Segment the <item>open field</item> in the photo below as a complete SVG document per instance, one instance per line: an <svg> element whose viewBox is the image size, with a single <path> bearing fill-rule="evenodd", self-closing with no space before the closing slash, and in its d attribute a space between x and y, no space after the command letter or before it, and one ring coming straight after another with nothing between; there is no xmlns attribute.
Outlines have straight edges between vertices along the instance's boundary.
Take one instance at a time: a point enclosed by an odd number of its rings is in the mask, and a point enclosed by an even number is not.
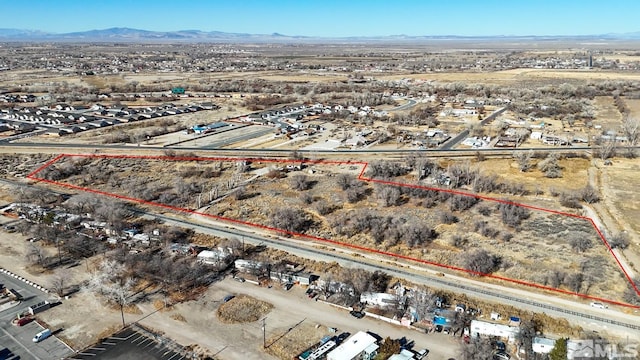
<svg viewBox="0 0 640 360"><path fill-rule="evenodd" d="M493 84L506 84L514 82L520 82L546 80L550 82L562 82L568 80L578 80L582 81L595 80L626 80L635 81L640 80L640 74L634 73L627 73L607 71L586 70L564 70L530 69L514 69L512 70L506 70L490 72L470 73L435 73L413 74L386 75L378 76L379 80L397 80L406 78L436 81L451 82L460 81Z"/></svg>
<svg viewBox="0 0 640 360"><path fill-rule="evenodd" d="M622 229L629 231L635 243L640 243L640 209L640 195L637 190L638 180L640 177L640 160L636 159L620 159L615 161L614 166L604 166L601 168L602 180L602 185L604 189L604 200L607 207L614 217L620 224Z"/></svg>
<svg viewBox="0 0 640 360"><path fill-rule="evenodd" d="M182 161L178 158L138 159L69 157L59 161L38 175L75 186L97 190L171 207L197 209L208 204L206 214L221 220L235 219L250 224L259 224L272 231L282 231L292 234L305 233L315 239L324 239L393 253L460 270L465 269L562 288L570 291L618 300L626 287L626 280L589 221L577 217L561 216L547 212L523 210L520 220L506 222L505 215L516 208L489 199L479 202L469 197L428 190L405 191L403 185L415 182L411 174L396 177L392 186L379 185L375 179L358 177L361 166L345 164L308 164L304 172L313 171L308 176L293 172L288 174L275 163L265 160L251 163L251 172L239 171L243 164L217 161ZM572 190L585 183L579 180L584 174L588 165L587 160L573 159L562 164L571 175L562 181L547 179L530 179L525 188L556 181L559 187L552 192ZM554 209L561 208L557 198L538 195L534 197L506 196L512 201L522 201L541 208ZM485 255L495 259L495 264L484 270L469 267L468 258L478 251L486 251ZM511 164L501 159L490 167L491 159L479 164L490 175L494 170L502 173ZM165 178L167 172L180 175L183 180ZM386 201L395 191L398 195L394 203ZM512 184L517 177L514 170L513 174L506 174ZM302 189L293 186L301 181L307 185ZM348 187L340 187L340 178ZM120 169L117 176L110 169ZM586 244L576 250L577 243ZM506 195L492 194L498 198Z"/></svg>
<svg viewBox="0 0 640 360"><path fill-rule="evenodd" d="M640 99L624 99L625 104L626 104L630 111L631 116L636 118L640 118Z"/></svg>

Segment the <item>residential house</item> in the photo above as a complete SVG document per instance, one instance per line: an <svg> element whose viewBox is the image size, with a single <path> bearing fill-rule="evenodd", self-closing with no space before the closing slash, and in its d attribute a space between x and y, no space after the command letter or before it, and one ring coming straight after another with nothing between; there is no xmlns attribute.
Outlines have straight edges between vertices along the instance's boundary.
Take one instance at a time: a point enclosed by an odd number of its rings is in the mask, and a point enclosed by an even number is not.
<svg viewBox="0 0 640 360"><path fill-rule="evenodd" d="M395 294L383 293L363 292L360 297L360 303L366 303L367 305L384 307L389 306L396 306L398 303L398 298Z"/></svg>
<svg viewBox="0 0 640 360"><path fill-rule="evenodd" d="M539 337L535 337L533 340L532 344L532 348L534 353L543 354L549 354L555 346L555 340Z"/></svg>
<svg viewBox="0 0 640 360"><path fill-rule="evenodd" d="M498 337L505 338L510 342L514 342L516 338L520 331L519 327L515 327L506 325L487 322L483 321L473 320L471 322L470 329L471 335L475 337L484 336L494 336Z"/></svg>

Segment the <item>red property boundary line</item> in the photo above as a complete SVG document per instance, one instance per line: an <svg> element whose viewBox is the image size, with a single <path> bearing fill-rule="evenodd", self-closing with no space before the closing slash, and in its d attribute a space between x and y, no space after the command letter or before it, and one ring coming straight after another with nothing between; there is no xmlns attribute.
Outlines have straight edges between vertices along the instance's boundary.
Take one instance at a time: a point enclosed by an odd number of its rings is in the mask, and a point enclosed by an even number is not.
<svg viewBox="0 0 640 360"><path fill-rule="evenodd" d="M60 154L25 177L32 180L52 184L58 186L114 198L127 201L166 209L184 213L193 214L232 223L280 233L301 238L330 244L365 252L396 258L427 265L499 280L530 287L607 303L632 308L640 309L640 306L552 287L521 280L491 274L487 274L449 265L357 245L285 230L269 226L231 218L204 213L194 210L154 202L57 181L41 178L35 175L64 158L134 159L145 160L176 161L244 161L274 163L334 165L354 165L363 167L356 179L367 182L418 189L444 192L456 195L471 197L487 201L517 206L533 210L576 218L588 221L593 227L631 285L640 297L640 291L624 268L608 242L592 218L563 212L462 191L423 186L376 179L365 177L364 174L368 166L368 162L358 161L303 160L285 159L215 157L148 156L140 155L75 154Z"/></svg>

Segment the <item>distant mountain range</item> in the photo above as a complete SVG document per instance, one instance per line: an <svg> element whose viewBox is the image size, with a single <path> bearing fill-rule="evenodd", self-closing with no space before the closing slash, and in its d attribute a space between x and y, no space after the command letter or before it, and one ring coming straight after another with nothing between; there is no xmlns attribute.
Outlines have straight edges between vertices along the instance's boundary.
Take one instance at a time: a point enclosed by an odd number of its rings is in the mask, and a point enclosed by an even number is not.
<svg viewBox="0 0 640 360"><path fill-rule="evenodd" d="M204 42L241 42L245 43L258 42L324 42L328 41L349 42L415 42L441 40L467 40L504 41L513 40L524 41L529 40L536 41L567 40L604 40L608 41L623 40L640 40L640 32L616 34L562 36L447 36L419 36L397 35L367 37L363 36L343 37L326 37L292 36L275 33L271 34L258 34L232 33L215 31L185 30L164 32L127 28L110 28L106 29L66 33L50 33L37 30L5 29L0 29L0 41L52 42L56 41L69 42Z"/></svg>

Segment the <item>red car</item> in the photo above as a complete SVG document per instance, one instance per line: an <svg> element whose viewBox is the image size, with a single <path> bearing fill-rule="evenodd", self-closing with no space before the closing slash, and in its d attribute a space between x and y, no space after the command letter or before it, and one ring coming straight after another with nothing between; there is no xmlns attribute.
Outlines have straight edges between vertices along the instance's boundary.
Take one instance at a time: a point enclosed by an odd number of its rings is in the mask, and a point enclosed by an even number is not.
<svg viewBox="0 0 640 360"><path fill-rule="evenodd" d="M19 326L23 326L29 323L34 320L34 318L28 317L22 317L16 321L16 325Z"/></svg>

